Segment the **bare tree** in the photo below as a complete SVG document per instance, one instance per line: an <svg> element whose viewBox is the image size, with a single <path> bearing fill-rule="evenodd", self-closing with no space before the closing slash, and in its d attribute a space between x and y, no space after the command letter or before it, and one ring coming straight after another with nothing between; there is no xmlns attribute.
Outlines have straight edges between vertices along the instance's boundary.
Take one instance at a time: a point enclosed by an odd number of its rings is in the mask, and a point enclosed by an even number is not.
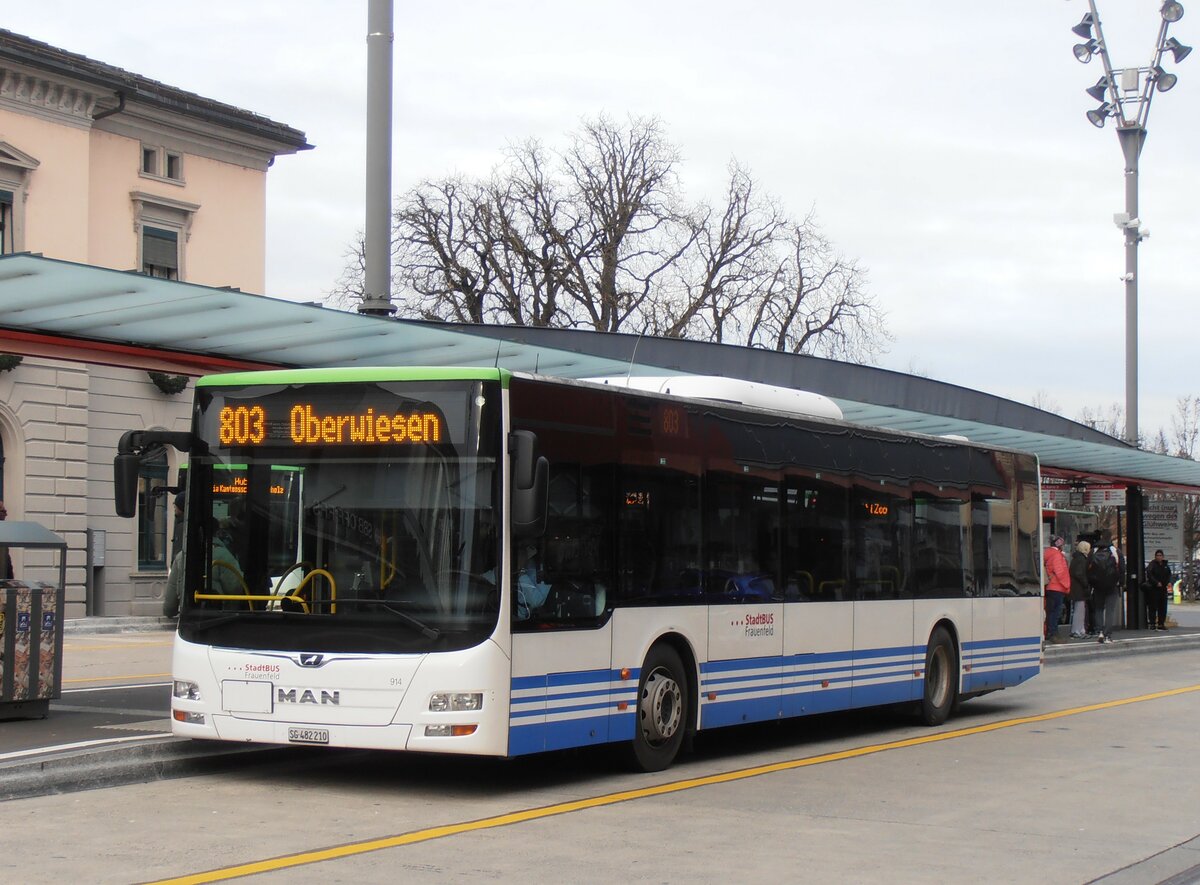
<svg viewBox="0 0 1200 885"><path fill-rule="evenodd" d="M635 120L624 130L605 117L586 123L563 158L564 172L576 195L579 223L576 231L578 263L570 294L587 324L597 331L620 331L632 321L642 326L647 320L642 310L657 279L680 257L694 236L678 194L675 170L679 153L664 140L658 120Z"/></svg>
<svg viewBox="0 0 1200 885"><path fill-rule="evenodd" d="M702 204L694 214L692 245L677 264L674 297L659 300L649 328L653 334L718 342L745 340L739 333L744 314L756 295L771 285L777 269L776 247L786 223L779 208L772 201L758 198L753 177L735 163L731 163L724 207L720 211Z"/></svg>
<svg viewBox="0 0 1200 885"><path fill-rule="evenodd" d="M1180 396L1176 402L1176 411L1172 418L1171 447L1170 454L1195 461L1200 453L1200 395ZM1195 563L1197 548L1200 544L1200 495L1182 495L1178 497L1184 502L1184 541L1185 557L1183 575L1185 586L1192 586L1197 577L1195 573Z"/></svg>
<svg viewBox="0 0 1200 885"><path fill-rule="evenodd" d="M841 359L870 359L892 338L883 325L883 315L865 288L865 274L854 261L842 258L819 232L810 214L802 223L790 225L786 239L786 251L777 266L770 287L758 292L747 320L746 339L748 344L779 351L806 353Z"/></svg>
<svg viewBox="0 0 1200 885"><path fill-rule="evenodd" d="M1061 405L1057 401L1053 399L1050 393L1044 389L1038 389L1030 400L1030 405L1043 411L1061 415L1062 411Z"/></svg>
<svg viewBox="0 0 1200 885"><path fill-rule="evenodd" d="M1078 422L1092 428L1119 439L1123 438L1124 429L1124 408L1119 404L1114 402L1109 407L1084 407L1080 412L1077 418Z"/></svg>
<svg viewBox="0 0 1200 885"><path fill-rule="evenodd" d="M325 306L345 310L354 310L361 302L365 294L365 236L360 230L354 243L343 253L347 263L332 289L326 295Z"/></svg>
<svg viewBox="0 0 1200 885"><path fill-rule="evenodd" d="M872 359L889 341L881 312L866 288L865 274L855 262L838 256L810 217L793 223L772 199L761 195L750 173L732 162L723 205L687 207L677 181L678 150L666 140L658 120L632 118L622 127L603 117L585 122L562 154L552 154L534 139L508 147L505 158L486 183L456 178L425 182L400 198L394 217L394 288L399 315L477 323L590 328L599 331L634 331L854 359ZM361 242L334 290L342 304L362 295Z"/></svg>

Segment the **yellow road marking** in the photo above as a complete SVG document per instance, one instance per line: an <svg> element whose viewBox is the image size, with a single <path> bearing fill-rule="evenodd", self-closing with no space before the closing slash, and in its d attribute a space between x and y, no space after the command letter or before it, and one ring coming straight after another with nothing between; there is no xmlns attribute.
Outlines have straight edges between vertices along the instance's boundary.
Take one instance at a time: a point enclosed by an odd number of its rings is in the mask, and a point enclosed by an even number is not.
<svg viewBox="0 0 1200 885"><path fill-rule="evenodd" d="M1019 718L825 754L677 781L644 788L629 790L470 821L428 828L397 835L268 859L155 882L148 885L197 885L290 868L418 843L460 834L527 822L611 805L626 801L670 794L700 787L733 782L754 777L979 734L1200 691L1200 684L1032 716Z"/></svg>
<svg viewBox="0 0 1200 885"><path fill-rule="evenodd" d="M148 679L163 678L171 678L171 673L155 673L151 674L121 675L113 676L91 677L80 677L63 679L63 685L72 684L102 682L114 681L119 682L125 680L136 680L140 681Z"/></svg>

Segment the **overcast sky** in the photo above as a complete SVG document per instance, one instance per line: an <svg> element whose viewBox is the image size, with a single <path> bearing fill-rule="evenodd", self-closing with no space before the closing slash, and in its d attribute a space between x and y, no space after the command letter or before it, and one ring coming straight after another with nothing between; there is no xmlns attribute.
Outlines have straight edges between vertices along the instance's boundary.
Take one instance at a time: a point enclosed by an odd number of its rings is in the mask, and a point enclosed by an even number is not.
<svg viewBox="0 0 1200 885"><path fill-rule="evenodd" d="M1096 105L1084 92L1102 73L1100 59L1083 66L1072 56L1073 27L1088 9L1085 0L758 2L610 0L602 4L526 0L395 3L393 192L452 173L486 176L508 142L535 136L554 148L588 116L655 116L684 156L681 175L689 198L719 198L728 162L734 157L797 217L813 209L824 232L842 253L862 264L896 341L878 364L1028 402L1038 399L1070 417L1125 401L1123 240L1111 217L1124 209L1123 159L1113 127L1097 130L1083 116ZM302 129L316 150L279 159L268 175L267 295L302 301L323 299L339 274L364 214L366 0L121 2L42 0L6 7L3 27ZM1140 248L1140 427L1147 434L1169 426L1178 396L1200 394L1200 308L1196 275L1200 243L1200 58L1200 53L1168 68L1180 74L1176 89L1155 98L1141 161L1140 217L1152 235ZM1115 68L1146 66L1153 55L1161 0L1099 0L1105 36ZM1200 44L1200 0L1183 0L1196 6L1169 33L1188 45Z"/></svg>

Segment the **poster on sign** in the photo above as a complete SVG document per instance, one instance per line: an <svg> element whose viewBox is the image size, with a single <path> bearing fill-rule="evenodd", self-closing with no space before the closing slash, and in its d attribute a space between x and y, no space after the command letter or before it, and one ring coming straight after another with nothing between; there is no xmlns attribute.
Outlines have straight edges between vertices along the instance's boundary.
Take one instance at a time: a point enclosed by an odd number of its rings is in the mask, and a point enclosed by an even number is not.
<svg viewBox="0 0 1200 885"><path fill-rule="evenodd" d="M1184 506L1182 502L1159 500L1149 500L1146 505L1143 518L1144 544L1143 561L1152 559L1156 550L1162 549L1167 560L1172 563L1180 563L1183 558L1183 536Z"/></svg>

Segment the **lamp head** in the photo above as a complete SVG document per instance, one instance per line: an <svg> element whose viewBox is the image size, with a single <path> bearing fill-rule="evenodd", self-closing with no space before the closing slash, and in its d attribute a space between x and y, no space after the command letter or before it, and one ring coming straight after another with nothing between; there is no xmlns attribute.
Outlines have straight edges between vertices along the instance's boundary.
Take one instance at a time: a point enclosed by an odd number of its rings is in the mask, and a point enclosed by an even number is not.
<svg viewBox="0 0 1200 885"><path fill-rule="evenodd" d="M1103 128L1106 118L1112 114L1112 103L1105 102L1099 108L1088 111L1086 115L1088 121L1098 128Z"/></svg>
<svg viewBox="0 0 1200 885"><path fill-rule="evenodd" d="M1175 74L1164 71L1161 66L1156 66L1153 70L1154 80L1156 89L1160 92L1167 92L1176 85L1178 77Z"/></svg>
<svg viewBox="0 0 1200 885"><path fill-rule="evenodd" d="M1101 102L1105 100L1108 91L1109 81L1107 76L1102 76L1094 86L1085 90L1086 93L1096 101Z"/></svg>
<svg viewBox="0 0 1200 885"><path fill-rule="evenodd" d="M1099 47L1098 40L1090 39L1085 43L1076 44L1073 49L1076 59L1082 63L1089 63L1094 53Z"/></svg>
<svg viewBox="0 0 1200 885"><path fill-rule="evenodd" d="M1191 53L1192 47L1180 43L1176 38L1172 37L1167 40L1163 45L1163 50L1171 52L1175 63L1179 63Z"/></svg>
<svg viewBox="0 0 1200 885"><path fill-rule="evenodd" d="M1164 21L1171 23L1177 22L1183 17L1184 11L1182 4L1173 0L1166 0L1160 9L1160 13Z"/></svg>

